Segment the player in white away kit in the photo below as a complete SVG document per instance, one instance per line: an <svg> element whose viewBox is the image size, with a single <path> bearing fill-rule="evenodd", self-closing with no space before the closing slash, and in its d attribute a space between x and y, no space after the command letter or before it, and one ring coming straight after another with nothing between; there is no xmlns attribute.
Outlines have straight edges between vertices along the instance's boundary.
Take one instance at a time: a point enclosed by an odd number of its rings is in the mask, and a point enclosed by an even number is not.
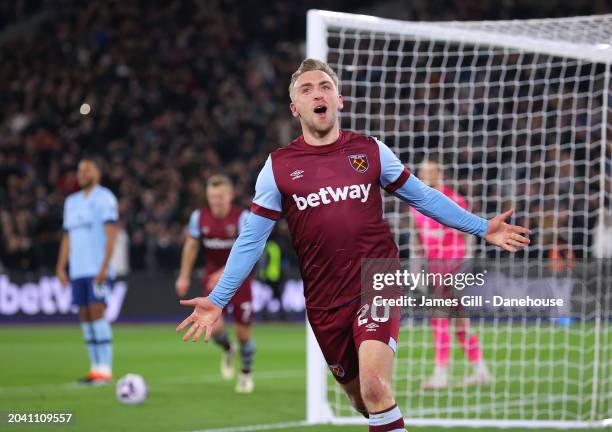
<svg viewBox="0 0 612 432"><path fill-rule="evenodd" d="M434 266L439 263L455 260L459 261L466 258L466 250L471 238L436 221L410 208L410 212L418 229L417 244L413 249L419 255L418 250ZM452 346L450 335L449 317L431 317L431 324L433 337L435 360L434 374L421 386L425 389L439 389L448 387L448 365ZM474 369L474 374L464 380L463 385L487 384L490 380L490 375L482 354L477 334L471 329L469 318L454 318L455 335L459 344ZM425 160L420 164L418 172L420 179L429 186L441 192L456 203L462 208L467 210L467 202L460 194L443 184L442 174L438 164L433 161Z"/></svg>
<svg viewBox="0 0 612 432"><path fill-rule="evenodd" d="M64 205L63 233L56 270L57 277L64 286L72 285L73 303L79 307L79 316L84 339L87 346L90 363L90 371L80 382L92 384L104 384L112 381L112 334L110 325L104 316L107 298L110 293L111 281L114 275L110 263L116 235L116 224L118 220L118 211L117 200L110 190L99 185L101 174L99 169L93 160L83 159L78 165L77 180L81 190L68 196ZM69 262L70 281L66 272L66 266Z"/></svg>

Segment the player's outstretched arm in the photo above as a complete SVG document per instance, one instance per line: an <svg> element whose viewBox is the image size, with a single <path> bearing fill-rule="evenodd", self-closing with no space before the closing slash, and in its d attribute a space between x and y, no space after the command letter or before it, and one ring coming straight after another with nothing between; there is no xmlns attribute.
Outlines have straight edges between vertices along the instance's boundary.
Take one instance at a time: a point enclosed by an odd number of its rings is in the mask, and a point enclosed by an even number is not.
<svg viewBox="0 0 612 432"><path fill-rule="evenodd" d="M428 186L408 171L394 153L383 143L376 140L379 148L381 167L380 184L388 191L409 204L418 211L442 224L469 234L476 235L491 243L511 252L515 252L529 243L529 239L524 236L531 232L526 228L505 223L512 213L512 209L488 221L473 214L460 206L441 192Z"/></svg>
<svg viewBox="0 0 612 432"><path fill-rule="evenodd" d="M417 178L414 174L411 174L402 186L393 191L394 195L411 205L414 209L444 225L471 234L484 238L488 231L488 224L487 220L477 216L462 208L456 203L441 192L428 186Z"/></svg>
<svg viewBox="0 0 612 432"><path fill-rule="evenodd" d="M189 326L188 332L184 335L183 340L187 341L191 336L193 341L197 341L205 330L205 342L208 342L212 327L219 318L223 309L252 270L262 253L268 238L275 224L273 220L251 213L246 221L245 226L232 248L223 273L219 281L209 297L200 297L189 300L181 300L180 304L184 306L194 306L194 312L175 329L179 332Z"/></svg>
<svg viewBox="0 0 612 432"><path fill-rule="evenodd" d="M530 230L524 227L509 224L504 221L510 218L513 212L513 208L489 220L488 225L487 233L484 238L488 242L510 252L515 252L529 244L530 242L529 238L524 236L530 234Z"/></svg>
<svg viewBox="0 0 612 432"><path fill-rule="evenodd" d="M417 210L442 224L470 234L477 235L485 240L510 252L515 252L529 244L529 239L524 236L530 233L529 229L509 224L505 222L512 214L512 209L488 221L462 208L441 192L426 185L412 174L408 179L401 187L393 192L396 196L410 204Z"/></svg>
<svg viewBox="0 0 612 432"><path fill-rule="evenodd" d="M261 256L267 240L281 212L281 195L276 185L273 174L271 157L268 158L257 179L255 196L253 200L252 212L246 216L244 222L242 216L239 236L233 246L220 279L211 293L207 298L203 297L190 300L180 301L182 305L195 307L194 312L176 328L178 332L191 325L183 339L188 340L190 336L195 342L205 330L205 342L208 341L212 327L219 318L222 310L227 304L241 285Z"/></svg>

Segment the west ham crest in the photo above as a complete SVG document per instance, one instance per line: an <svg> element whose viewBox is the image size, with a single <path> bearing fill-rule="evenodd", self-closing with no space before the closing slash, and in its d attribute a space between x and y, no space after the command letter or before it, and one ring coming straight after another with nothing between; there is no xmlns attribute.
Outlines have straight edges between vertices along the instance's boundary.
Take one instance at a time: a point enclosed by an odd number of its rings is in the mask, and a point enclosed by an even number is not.
<svg viewBox="0 0 612 432"><path fill-rule="evenodd" d="M345 376L345 372L342 366L338 364L333 364L335 365L329 365L330 370L332 373L334 375L340 378L344 377Z"/></svg>
<svg viewBox="0 0 612 432"><path fill-rule="evenodd" d="M354 155L349 155L348 158L350 164L353 169L360 173L364 173L368 170L369 166L368 157L364 154L356 154Z"/></svg>

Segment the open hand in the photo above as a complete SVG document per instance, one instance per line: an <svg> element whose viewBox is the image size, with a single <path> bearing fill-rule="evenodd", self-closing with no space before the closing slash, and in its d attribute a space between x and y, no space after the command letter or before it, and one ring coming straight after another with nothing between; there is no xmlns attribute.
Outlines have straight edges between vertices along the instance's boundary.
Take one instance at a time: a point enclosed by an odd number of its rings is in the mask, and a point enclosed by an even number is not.
<svg viewBox="0 0 612 432"><path fill-rule="evenodd" d="M214 325L219 319L222 313L222 309L215 305L206 297L199 297L188 300L181 300L180 304L184 306L194 306L194 312L190 315L177 326L176 331L180 332L185 328L189 327L188 331L183 335L182 339L186 342L191 338L192 342L198 341L203 332L205 332L204 341L208 342L212 332Z"/></svg>
<svg viewBox="0 0 612 432"><path fill-rule="evenodd" d="M505 221L510 218L513 212L513 208L489 220L487 233L484 238L488 242L510 252L515 252L523 248L530 243L529 238L525 236L532 232L527 228L506 223Z"/></svg>

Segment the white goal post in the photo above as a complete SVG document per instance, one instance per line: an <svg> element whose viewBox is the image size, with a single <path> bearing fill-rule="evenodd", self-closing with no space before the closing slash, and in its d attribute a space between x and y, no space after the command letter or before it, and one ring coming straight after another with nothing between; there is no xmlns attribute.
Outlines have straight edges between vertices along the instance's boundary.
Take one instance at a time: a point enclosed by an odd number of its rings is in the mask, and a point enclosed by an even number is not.
<svg viewBox="0 0 612 432"><path fill-rule="evenodd" d="M442 391L423 391L419 384L431 373L433 350L427 321L408 318L402 322L393 387L407 425L540 428L551 427L560 429L611 426L612 422L612 296L610 261L595 261L599 229L612 223L612 86L612 15L555 19L469 22L409 22L311 9L307 17L307 56L328 62L338 74L346 108L341 115L341 127L381 138L413 171L423 158L436 160L444 169L445 179L465 196L473 213L489 218L513 206L516 220L533 228L531 251L515 259L540 264L560 251L569 259L584 260L585 272L594 278L588 287L572 288L572 318L565 322L541 318L473 320L473 326L480 336L495 381L491 385L469 389L450 387ZM330 375L311 329L307 324L307 423L363 424L367 421L355 412ZM409 257L408 238L414 234L407 207L394 198L385 196L385 213L403 257ZM500 262L502 254L480 243L474 253ZM466 367L460 354L453 355L451 375L462 376Z"/></svg>

